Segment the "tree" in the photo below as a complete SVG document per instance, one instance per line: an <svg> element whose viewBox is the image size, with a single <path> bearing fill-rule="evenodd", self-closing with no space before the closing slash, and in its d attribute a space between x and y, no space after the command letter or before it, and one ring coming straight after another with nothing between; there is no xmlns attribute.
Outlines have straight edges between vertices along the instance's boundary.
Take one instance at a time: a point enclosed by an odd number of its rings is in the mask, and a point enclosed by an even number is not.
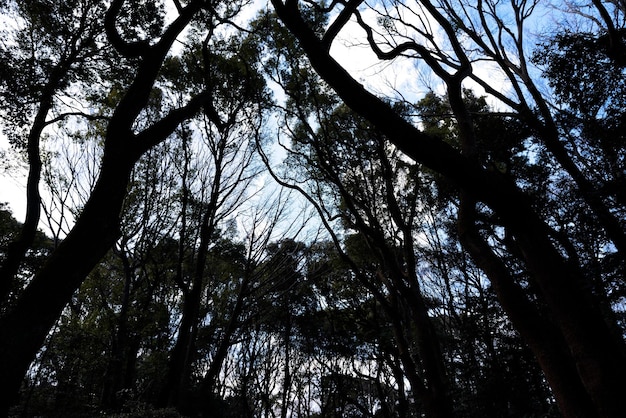
<svg viewBox="0 0 626 418"><path fill-rule="evenodd" d="M171 138L144 154L133 170L128 194L124 202L123 216L121 220L121 235L105 261L99 263L78 293L83 293L87 283L94 281L100 295L106 295L101 305L88 308L96 311L101 310L109 320L109 352L107 369L104 375L100 403L104 410L115 410L123 406L124 399L120 399L119 393L134 393L140 377L138 371L139 350L164 351L169 341L169 319L170 307L167 301L172 293L170 288L175 281L172 272L176 267L177 241L170 235L176 218L176 190L170 186L178 181L174 168L177 153L172 150L178 138ZM110 263L109 267L98 276L99 269ZM106 277L117 286L106 283ZM166 343L157 344L149 341Z"/></svg>
<svg viewBox="0 0 626 418"><path fill-rule="evenodd" d="M193 56L187 58L187 62L195 62L194 55L200 55L203 68L193 69L196 77L213 87L212 96L216 112L203 120L204 127L200 132L207 159L199 163L198 173L209 169L198 189L203 194L209 191L207 196L190 196L186 178L183 182L183 193L182 211L186 212L188 203L199 207L196 223L198 229L197 244L193 240L190 246L196 250L193 271L190 278L184 277L180 268L176 282L181 288L184 299L177 341L171 354L168 376L162 396L171 406L178 405L180 393L189 385L191 363L195 356L195 343L200 317L202 295L211 284L206 275L208 254L219 233L220 226L237 211L249 196L247 190L259 172L254 159L254 145L260 123L263 119L263 108L267 101L264 81L256 71L256 52L253 44L238 38L228 40L220 39L213 42L206 40L201 51L188 51ZM183 263L185 245L187 213L182 213L181 250L179 263ZM185 148L183 175L189 170L190 149ZM185 70L178 65L176 71L177 76ZM184 147L192 147L185 142Z"/></svg>
<svg viewBox="0 0 626 418"><path fill-rule="evenodd" d="M438 28L447 43L445 51L425 20L417 21L424 26L411 25L398 10L416 13L399 2L384 3L376 25L365 22L362 11L368 6L360 1L331 4L327 10L321 4L272 1L275 11L281 21L295 37L315 70L351 109L366 119L400 150L415 161L438 173L458 191L460 200L458 216L460 236L465 247L488 276L504 309L539 361L563 414L567 416L618 416L623 407L619 393L625 391L620 378L626 366L622 337L614 333L610 318L604 315L596 295L588 290L593 279L569 256L563 256L562 247L569 248L568 237L560 236L543 213L537 210L533 200L511 174L493 170L477 151L478 133L474 127L473 116L462 100L462 82L471 78L514 110L522 122L537 131L541 146L574 181L585 202L594 212L618 249L624 232L615 216L607 212L607 206L591 197L588 181L572 163L570 157L550 128L549 109L528 75L523 46L523 24L535 5L512 3L517 26L511 31L500 16L495 3L482 3L476 11L477 23L472 26L470 7L463 7L464 15L457 14L458 7L421 1L418 6ZM329 53L331 45L353 16L363 30L365 41L380 60L411 58L423 61L447 88L447 97L459 131L459 145L449 144L419 129L385 101L370 92L342 68ZM460 30L469 36L481 51L500 65L517 94L518 103L496 91L472 72L471 56L458 35ZM532 298L487 238L492 237L498 241L498 231L506 232L504 249L516 258L532 286ZM318 13L335 12L325 31L309 22L311 11ZM516 63L510 59L506 45L497 40L510 33L516 47ZM535 116L525 100L524 91L529 91L542 113L543 120ZM497 218L486 224L480 223L480 216L493 213ZM483 37L493 44L480 43ZM414 38L404 35L414 30Z"/></svg>
<svg viewBox="0 0 626 418"><path fill-rule="evenodd" d="M168 137L180 123L196 114L204 108L211 112L209 86L201 86L192 93L187 103L178 108L164 109L160 120L140 122L163 63L179 35L206 6L203 1L192 1L187 5L178 9L175 19L165 27L161 25L163 13L151 3L141 3L130 8L124 1L113 1L103 20L107 38L121 58L131 61L135 72L128 85L122 86L113 111L107 123L103 143L103 152L98 180L89 198L71 231L33 278L16 303L0 320L0 370L4 377L0 407L4 413L12 403L28 366L64 307L90 271L119 237L119 217L133 166L142 154Z"/></svg>
<svg viewBox="0 0 626 418"><path fill-rule="evenodd" d="M282 109L285 115L284 130L292 145L287 149L289 171L283 174L281 182L301 191L318 206L321 217L341 220L330 229L336 233L358 231L364 243L351 252L353 257L360 252L368 261L365 266L355 266L355 276L362 278L365 288L375 290L379 303L388 310L395 330L395 342L406 354L403 359L404 373L431 414L452 414L453 401L446 399L446 392L466 391L465 387L451 388L446 374L455 375L457 366L444 362L441 352L442 340L452 338L464 331L451 327L446 328L450 336L434 330L432 312L439 312L437 299L424 297L424 292L432 293L420 276L440 270L447 287L437 291L451 298L457 297L450 284L454 278L440 264L451 269L456 260L439 253L432 262L424 260L426 251L434 252L417 243L440 233L422 224L423 216L437 212L433 217L446 217L457 208L458 202L453 190L440 176L407 160L391 146L385 145L384 137L377 129L342 105L324 87L297 59L299 53L284 47L286 35L275 27L265 38L272 58L268 63L270 75L284 89L288 102ZM472 113L477 115L476 128L480 133L482 156L494 170L509 169L521 170L525 160L515 154L528 132L513 120L497 115L490 116L485 100L465 91L464 101ZM443 141L458 145L460 140L458 126L454 121L449 103L430 93L416 105L408 103L396 105L394 109L409 120L411 111L418 110L424 130ZM475 396L467 391L468 401L460 399L455 412L460 413ZM448 315L465 315L469 313L451 308ZM470 274L466 263L457 274L466 276ZM464 356L472 357L467 347L460 347ZM475 376L480 376L479 366L468 372ZM538 404L542 406L541 389L537 393ZM508 141L496 141L500 136L506 137ZM463 310L472 311L469 303ZM281 49L273 49L276 43ZM480 284L479 291L485 291Z"/></svg>
<svg viewBox="0 0 626 418"><path fill-rule="evenodd" d="M1 122L14 146L22 149L29 162L28 213L23 226L0 208L3 229L0 244L0 414L7 412L24 382L25 407L44 414L55 408L61 413L132 412L164 404L193 415L216 409L224 415L507 416L552 414L556 403L563 416L614 417L625 409L624 285L626 242L624 183L624 7L618 2L591 1L585 10L558 11L563 23L539 42L529 26L547 9L538 1L392 0L379 2L271 0L275 12L264 11L251 24L241 22L246 2L173 1L168 9L165 2L111 0L105 5L84 0L73 6L53 0L2 3L0 12L13 18L0 49ZM345 36L378 62L377 70L405 63L413 78L432 81L420 94L392 82L380 90L371 79L348 73L335 58L335 48ZM298 190L317 213L326 236L290 217L281 225L288 190ZM277 203L259 190L259 168L253 163L256 150L280 187ZM267 149L274 130L287 157L281 171L273 167ZM36 231L42 208L51 227L52 241ZM265 83L278 92L270 105ZM78 159L72 147L89 149ZM268 107L279 117L265 118Z"/></svg>
<svg viewBox="0 0 626 418"><path fill-rule="evenodd" d="M22 2L9 2L3 8L17 18L18 25L23 26L9 34L12 41L4 44L0 53L3 59L0 68L1 80L0 93L6 104L3 110L3 129L12 144L27 152L29 171L27 189L27 205L26 218L19 236L14 239L8 248L6 257L0 267L0 298L6 299L14 287L12 283L25 256L35 237L40 218L41 207L40 184L42 163L40 143L45 129L74 115L91 118L64 105L60 97L70 97L72 81L78 79L86 84L96 78L91 66L104 58L97 45L103 36L102 20L105 10L98 2L86 1L70 6L63 2L49 2L44 4L34 1Z"/></svg>

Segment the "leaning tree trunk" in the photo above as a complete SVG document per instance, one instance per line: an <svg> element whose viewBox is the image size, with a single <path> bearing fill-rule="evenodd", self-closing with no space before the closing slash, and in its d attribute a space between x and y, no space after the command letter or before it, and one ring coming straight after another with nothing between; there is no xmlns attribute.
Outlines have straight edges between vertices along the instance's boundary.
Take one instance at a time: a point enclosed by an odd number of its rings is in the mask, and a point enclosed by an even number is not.
<svg viewBox="0 0 626 418"><path fill-rule="evenodd" d="M458 228L461 242L472 258L488 277L500 303L514 327L532 351L544 373L559 407L565 417L593 417L598 415L591 399L578 375L575 363L558 329L530 301L522 288L517 284L505 265L480 235L475 224L475 205L462 197L459 213Z"/></svg>
<svg viewBox="0 0 626 418"><path fill-rule="evenodd" d="M67 303L87 275L118 239L120 222L119 217L133 165L133 160L115 159L105 153L100 178L89 200L71 232L50 257L25 290L15 307L0 319L0 373L2 377L0 385L0 415L6 414L9 407L14 403L22 381L30 364Z"/></svg>
<svg viewBox="0 0 626 418"><path fill-rule="evenodd" d="M331 86L351 109L371 122L396 146L408 156L441 174L470 197L489 206L515 238L528 273L539 289L540 296L574 360L579 377L598 414L606 417L621 416L626 408L626 378L626 357L623 340L613 334L591 293L586 287L583 273L567 263L559 253L551 241L548 229L515 184L496 172L491 172L465 157L449 145L420 131L381 100L369 92L346 72L330 55L326 44L318 38L302 17L296 1L271 0L277 15L299 42L317 73ZM571 398L563 402L576 404L579 400Z"/></svg>

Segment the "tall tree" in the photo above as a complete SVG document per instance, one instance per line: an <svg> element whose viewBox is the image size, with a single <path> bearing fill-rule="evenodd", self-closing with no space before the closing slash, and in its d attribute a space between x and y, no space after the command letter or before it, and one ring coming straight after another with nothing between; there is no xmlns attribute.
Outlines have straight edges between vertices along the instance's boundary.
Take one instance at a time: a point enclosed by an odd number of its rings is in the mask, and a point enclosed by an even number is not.
<svg viewBox="0 0 626 418"><path fill-rule="evenodd" d="M142 154L168 137L180 123L196 114L204 108L211 112L209 86L200 86L182 107L165 109L158 120L142 120L144 110L164 62L177 38L203 10L213 14L216 9L208 6L202 1L192 1L180 7L171 23L163 26L164 11L151 2L129 4L122 0L111 2L103 21L108 41L116 50L120 58L131 60L134 73L128 85L123 86L107 124L103 142L103 152L98 180L72 230L35 275L14 306L0 318L0 370L3 376L0 407L2 414L13 403L21 381L30 363L64 307L90 271L119 237L120 213L133 166ZM74 14L73 8L66 13Z"/></svg>
<svg viewBox="0 0 626 418"><path fill-rule="evenodd" d="M220 226L233 215L249 196L248 188L259 172L254 160L254 138L258 135L260 123L263 119L263 109L267 100L264 81L256 71L256 51L254 45L236 37L231 39L206 40L201 49L189 52L193 57L186 58L188 62L202 61L200 68L191 68L191 78L196 78L212 88L212 98L215 110L202 121L203 128L197 133L202 139L195 146L206 148L206 159L199 164L209 170L199 188L203 194L208 191L207 196L188 195L199 209L197 251L194 258L195 267L188 281L182 275L176 279L183 293L184 302L177 340L170 357L170 367L162 398L167 399L169 404L176 405L181 391L189 386L191 364L195 356L195 343L200 315L202 297L210 283L207 279L207 262L210 248L218 236ZM219 26L219 19L215 17L215 31ZM191 151L186 149L184 158L189 158ZM183 196L189 194L189 190L183 189ZM178 65L177 73L185 71ZM187 232L183 228L183 238ZM186 147L193 147L185 142Z"/></svg>
<svg viewBox="0 0 626 418"><path fill-rule="evenodd" d="M0 10L15 18L17 27L5 35L11 40L4 44L0 52L2 59L0 66L0 94L5 104L2 111L3 129L12 144L26 151L28 161L27 200L25 221L20 235L13 240L0 267L0 298L4 299L8 297L20 265L33 242L39 224L41 211L40 181L42 168L41 141L45 129L74 115L91 118L88 114L75 111L64 104L63 99L68 99L73 94L70 90L77 78L86 85L96 78L94 67L104 63L106 48L101 51L97 44L102 42L104 8L99 2L83 1L76 5L69 5L63 2L48 2L44 4L37 1L7 2Z"/></svg>
<svg viewBox="0 0 626 418"><path fill-rule="evenodd" d="M480 80L472 70L472 56L458 35L471 16L470 7L464 8L467 13L458 18L455 7L446 8L427 1L418 2L413 10L400 2L384 3L376 23L367 23L363 17L368 5L360 1L333 3L326 9L322 4L275 0L272 4L279 18L297 39L313 67L350 108L368 120L400 150L415 161L441 174L460 194L459 229L465 247L489 277L505 310L536 356L552 388L562 413L567 416L618 416L624 407L620 394L626 389L621 378L626 368L623 338L613 332L612 320L604 315L596 295L588 290L593 278L561 249L569 247L567 237L555 241L555 229L511 174L493 170L477 151L478 134L474 127L473 116L462 100L462 82L468 79ZM459 129L459 144L449 144L423 131L406 119L384 100L373 94L347 72L330 54L331 45L353 17L363 29L363 38L380 60L392 60L407 57L424 62L446 87L448 100ZM512 101L502 94L493 94L517 112L522 120L539 132L542 146L575 181L586 202L597 214L618 250L624 234L614 215L604 216L607 208L586 194L587 181L571 163L571 159L555 136L541 135L545 132L525 109L525 91L536 92L529 81L521 90L518 80L531 81L526 66L521 70L512 62L526 63L523 46L523 23L535 6L522 2L512 4L517 26L511 31L504 23L496 4L482 3L478 9L480 28L475 39L489 39L497 48L496 57L500 57L519 102ZM532 298L520 284L486 237L487 229L478 222L487 209L497 216L497 224L507 235L506 248L521 264L535 291ZM334 18L324 29L311 24L311 12L324 13ZM501 39L503 34L512 34L517 39L514 62ZM429 19L417 19L418 25L412 23L404 16L416 15L418 9ZM482 84L490 93L496 91L482 78ZM493 26L488 22L492 17L502 24ZM535 95L537 104L547 103ZM435 26L439 29L437 35L430 30ZM497 227L490 235L497 236Z"/></svg>

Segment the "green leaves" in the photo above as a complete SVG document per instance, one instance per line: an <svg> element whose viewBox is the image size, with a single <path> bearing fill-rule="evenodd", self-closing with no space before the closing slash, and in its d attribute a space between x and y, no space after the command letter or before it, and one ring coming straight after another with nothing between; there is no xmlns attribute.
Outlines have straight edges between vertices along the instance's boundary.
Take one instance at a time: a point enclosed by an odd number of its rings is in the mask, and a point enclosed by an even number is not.
<svg viewBox="0 0 626 418"><path fill-rule="evenodd" d="M626 103L626 83L624 79L624 69L617 65L608 55L606 35L594 33L566 32L556 36L537 50L532 60L544 68L544 75L548 80L550 85L554 90L559 103L567 105L572 111L591 117L614 114L621 111Z"/></svg>
<svg viewBox="0 0 626 418"><path fill-rule="evenodd" d="M4 104L0 112L4 130L14 145L24 146L29 126L38 109L49 106L58 112L68 111L58 98L69 94L70 86L80 85L86 90L90 90L90 85L96 77L97 67L106 50L101 51L103 30L102 23L104 7L100 1L86 0L71 5L64 1L52 0L43 2L30 0L23 2L16 2L12 10L16 23L3 35L6 40L0 47L0 96ZM76 92L71 95L78 99Z"/></svg>
<svg viewBox="0 0 626 418"><path fill-rule="evenodd" d="M144 41L150 43L154 39L159 37L163 30L165 18L165 6L163 1L140 0L136 1L124 1L119 14L118 27L122 35L126 42L140 42Z"/></svg>

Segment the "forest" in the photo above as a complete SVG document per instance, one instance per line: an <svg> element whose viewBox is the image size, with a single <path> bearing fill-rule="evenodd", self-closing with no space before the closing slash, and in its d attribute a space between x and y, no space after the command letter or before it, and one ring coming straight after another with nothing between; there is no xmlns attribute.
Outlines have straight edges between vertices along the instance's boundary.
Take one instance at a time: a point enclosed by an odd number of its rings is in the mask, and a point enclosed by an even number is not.
<svg viewBox="0 0 626 418"><path fill-rule="evenodd" d="M7 0L0 2L0 184L19 183L22 191L16 198L0 185L0 417L252 417L601 418L626 416L626 3L622 0L80 0Z"/></svg>

